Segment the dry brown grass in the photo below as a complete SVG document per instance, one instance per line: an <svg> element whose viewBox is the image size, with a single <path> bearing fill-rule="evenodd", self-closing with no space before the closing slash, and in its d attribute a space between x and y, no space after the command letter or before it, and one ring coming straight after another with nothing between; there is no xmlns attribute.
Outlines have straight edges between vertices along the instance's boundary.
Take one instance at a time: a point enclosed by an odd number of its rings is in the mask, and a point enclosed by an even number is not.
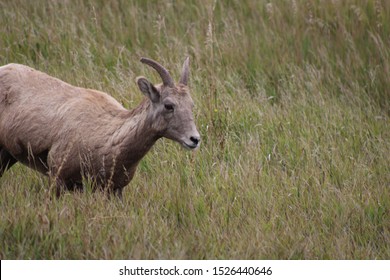
<svg viewBox="0 0 390 280"><path fill-rule="evenodd" d="M0 2L0 63L17 62L30 65L73 84L107 91L129 108L134 107L142 98L134 82L135 75L145 75L157 82L158 76L138 62L140 56L152 57L160 61L175 73L180 71L180 62L188 54L192 59L191 89L196 105L196 120L203 139L200 150L194 154L186 152L167 140L160 141L141 163L135 178L124 191L124 201L108 200L104 194L91 192L86 181L86 193L68 193L58 200L50 194L46 178L17 164L0 179L0 258L5 259L139 259L390 259L390 184L389 67L390 1L276 1L269 4L265 1L162 1L17 1Z"/></svg>

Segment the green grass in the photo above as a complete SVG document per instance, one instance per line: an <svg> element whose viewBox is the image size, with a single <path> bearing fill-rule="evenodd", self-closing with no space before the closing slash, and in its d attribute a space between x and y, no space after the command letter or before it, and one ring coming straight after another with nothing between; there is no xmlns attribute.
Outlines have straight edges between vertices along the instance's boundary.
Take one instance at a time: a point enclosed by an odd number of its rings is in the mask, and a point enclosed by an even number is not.
<svg viewBox="0 0 390 280"><path fill-rule="evenodd" d="M137 75L147 76L157 83L159 79L155 72L138 61L141 56L151 57L165 65L177 77L186 54L191 57L191 91L196 104L195 118L202 137L201 149L191 154L168 140L160 140L143 160L133 181L125 188L123 203L99 193L68 193L59 199L52 196L47 178L21 165L16 165L0 179L0 259L315 259L390 259L390 251L390 2L365 0L337 1L234 1L45 1L12 0L0 2L0 65L15 62L29 65L75 85L102 90L111 94L127 108L133 108L143 98L133 81Z"/></svg>

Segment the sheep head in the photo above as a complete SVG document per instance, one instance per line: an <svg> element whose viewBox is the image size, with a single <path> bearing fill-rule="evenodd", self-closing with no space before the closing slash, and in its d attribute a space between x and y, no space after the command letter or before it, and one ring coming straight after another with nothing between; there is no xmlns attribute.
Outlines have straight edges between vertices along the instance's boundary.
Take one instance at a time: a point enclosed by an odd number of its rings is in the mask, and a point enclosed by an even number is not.
<svg viewBox="0 0 390 280"><path fill-rule="evenodd" d="M141 62L150 66L156 70L160 76L163 83L155 86L144 77L137 77L137 83L139 88L143 94L149 98L152 104L150 113L151 115L151 125L158 135L178 142L184 147L188 149L194 149L198 147L200 142L200 136L197 130L194 122L192 110L194 106L188 87L189 73L189 59L188 56L184 63L179 83L175 84L168 70L158 63L148 58L142 58Z"/></svg>

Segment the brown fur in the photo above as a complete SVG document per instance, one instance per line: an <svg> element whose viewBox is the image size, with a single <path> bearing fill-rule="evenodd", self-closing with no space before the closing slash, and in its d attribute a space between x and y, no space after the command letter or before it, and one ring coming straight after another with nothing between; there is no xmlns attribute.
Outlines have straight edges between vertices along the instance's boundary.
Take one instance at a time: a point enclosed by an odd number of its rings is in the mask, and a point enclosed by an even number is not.
<svg viewBox="0 0 390 280"><path fill-rule="evenodd" d="M64 187L71 190L82 185L82 176L88 176L97 186L121 194L122 190L133 178L138 163L160 137L166 137L179 142L185 147L196 148L200 139L192 117L192 102L187 86L180 84L173 87L159 86L155 87L142 77L137 80L140 89L147 96L140 105L131 111L127 110L112 97L102 92L72 86L60 80L26 66L15 64L9 64L0 68L0 176L8 168L18 161L51 177L56 183L58 196ZM170 110L172 104L175 110Z"/></svg>

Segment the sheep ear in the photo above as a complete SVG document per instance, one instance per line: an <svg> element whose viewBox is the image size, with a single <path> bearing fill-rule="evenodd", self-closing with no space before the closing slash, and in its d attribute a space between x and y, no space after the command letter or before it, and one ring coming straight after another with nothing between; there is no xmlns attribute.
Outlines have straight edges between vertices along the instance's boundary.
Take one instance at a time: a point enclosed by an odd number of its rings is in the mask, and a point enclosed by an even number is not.
<svg viewBox="0 0 390 280"><path fill-rule="evenodd" d="M138 77L136 80L138 86L142 93L148 97L151 101L155 103L159 102L160 98L160 94L158 90L155 88L153 84L148 81L145 77Z"/></svg>
<svg viewBox="0 0 390 280"><path fill-rule="evenodd" d="M180 79L180 83L184 85L188 85L189 75L190 70L189 69L189 57L187 57L184 62L182 69L181 77Z"/></svg>

